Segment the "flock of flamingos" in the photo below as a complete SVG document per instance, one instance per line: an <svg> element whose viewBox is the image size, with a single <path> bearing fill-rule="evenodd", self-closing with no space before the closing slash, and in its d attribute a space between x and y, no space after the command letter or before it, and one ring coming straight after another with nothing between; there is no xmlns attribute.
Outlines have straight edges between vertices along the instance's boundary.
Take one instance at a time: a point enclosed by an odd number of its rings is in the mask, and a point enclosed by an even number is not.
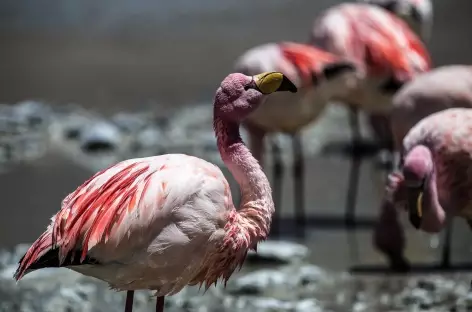
<svg viewBox="0 0 472 312"><path fill-rule="evenodd" d="M273 215L280 204L281 165L277 146L273 146L274 160L274 192L263 170L263 139L268 134L281 131L293 137L295 187L298 191L295 205L299 223L303 221L303 160L298 132L316 119L331 101L343 102L349 109L354 147L359 137L358 111L366 112L377 138L395 157L393 172L389 175L374 238L375 246L389 258L393 270L408 270L408 263L403 255L405 241L398 217L400 210L408 213L410 222L416 229L428 232L440 232L452 216L472 217L470 189L472 181L472 68L464 65L454 65L433 69L424 41L429 39L432 26L432 6L429 0L373 0L332 6L316 18L307 43L282 42L262 45L249 50L236 61L235 68L220 84L215 94L213 125L221 158L239 184L242 199L238 208L234 206L228 182L218 167L202 159L182 154L169 154L123 161L97 173L65 198L61 208L45 231L33 244L21 260L14 278L18 280L28 273L45 267L64 267L106 281L113 289L127 291L125 311L132 312L134 290L154 290L157 298L156 312L164 311L164 296L175 294L187 285L203 285L207 288L221 279L226 282L237 267L243 264L248 250L257 248L257 243L268 238ZM242 141L239 131L240 123L250 131L249 147Z"/></svg>

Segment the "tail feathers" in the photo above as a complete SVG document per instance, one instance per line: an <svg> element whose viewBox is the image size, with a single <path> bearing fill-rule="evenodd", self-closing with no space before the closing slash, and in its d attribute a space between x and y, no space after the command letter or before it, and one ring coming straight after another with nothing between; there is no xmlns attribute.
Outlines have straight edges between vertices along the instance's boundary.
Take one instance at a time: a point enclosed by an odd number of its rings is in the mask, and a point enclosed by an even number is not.
<svg viewBox="0 0 472 312"><path fill-rule="evenodd" d="M80 261L82 250L74 250L70 252L62 263L60 262L59 253L59 248L53 247L52 244L52 236L50 232L45 232L36 240L19 262L19 266L14 275L14 279L18 281L26 274L38 269L56 267L63 267L76 265L95 264L100 264L96 259L86 256L84 260Z"/></svg>
<svg viewBox="0 0 472 312"><path fill-rule="evenodd" d="M52 248L52 235L46 231L38 238L28 250L24 256L20 259L18 268L14 275L14 279L18 280L22 278L31 265L41 258L46 252Z"/></svg>

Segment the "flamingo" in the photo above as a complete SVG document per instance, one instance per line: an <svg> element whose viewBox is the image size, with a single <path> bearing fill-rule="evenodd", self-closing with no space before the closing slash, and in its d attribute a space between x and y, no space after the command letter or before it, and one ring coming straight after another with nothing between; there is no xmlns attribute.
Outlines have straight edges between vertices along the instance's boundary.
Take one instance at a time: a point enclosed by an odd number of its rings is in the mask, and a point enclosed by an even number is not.
<svg viewBox="0 0 472 312"><path fill-rule="evenodd" d="M408 26L404 21L387 11L379 7L363 3L345 3L330 8L323 13L314 21L309 42L339 56L354 61L358 68L366 77L355 91L351 93L347 101L342 102L348 106L350 114L349 121L352 134L353 149L354 154L349 175L348 199L345 214L347 224L354 224L354 212L356 201L361 149L358 143L361 137L359 127L359 110L363 110L369 114L371 125L378 137L378 141L388 143L386 147L391 151L392 147L388 115L391 108L392 98L402 85L419 74L430 70L431 64L429 53L420 39Z"/></svg>
<svg viewBox="0 0 472 312"><path fill-rule="evenodd" d="M357 0L361 2L379 6L402 18L415 33L425 42L430 41L433 23L433 6L431 0Z"/></svg>
<svg viewBox="0 0 472 312"><path fill-rule="evenodd" d="M273 94L268 99L258 110L249 115L243 124L249 133L251 150L258 161L263 165L264 147L264 139L267 135L279 132L287 134L291 137L294 160L292 175L294 179L294 201L297 235L303 235L305 217L304 198L304 166L302 146L299 134L301 130L309 124L315 122L323 111L329 100L335 99L339 100L345 98L349 90L355 87L359 78L357 69L352 63L330 53L309 45L291 42L281 42L263 44L252 48L243 53L235 62L234 71L250 75L263 71L280 71L289 77L299 89L298 94ZM272 141L274 202L276 207L280 207L282 199L282 184L283 168L280 153L280 149L275 141ZM279 212L275 210L273 233L278 231ZM292 109L287 110L288 103Z"/></svg>
<svg viewBox="0 0 472 312"><path fill-rule="evenodd" d="M467 220L468 224L472 227L472 218L470 190L472 183L472 173L469 169L472 164L472 108L450 108L431 114L420 121L408 132L403 141L403 153L401 170L389 176L392 182L387 189L387 195L390 199L394 208L401 206L408 211L410 223L417 229L430 233L437 233L450 224L452 217L459 216Z"/></svg>
<svg viewBox="0 0 472 312"><path fill-rule="evenodd" d="M236 268L242 265L249 249L256 249L257 243L267 238L274 209L270 185L260 166L242 141L239 132L239 123L263 102L267 95L279 91L297 92L295 85L281 73L272 72L251 76L233 72L225 78L216 92L214 103L214 128L221 157L241 187L242 193L242 203L237 211L233 205L229 184L218 167L202 159L182 154L171 154L126 160L97 173L64 199L61 209L52 219L46 230L33 244L20 261L14 277L17 281L29 272L48 267L64 267L107 282L113 290L127 291L125 312L131 312L135 289L151 289L157 297L156 312L163 312L164 296L175 294L187 285L204 284L207 289L221 279L226 283Z"/></svg>
<svg viewBox="0 0 472 312"><path fill-rule="evenodd" d="M472 66L458 65L449 65L436 68L429 72L420 75L415 79L405 85L395 96L392 101L391 122L393 136L396 150L401 150L404 138L413 127L424 118L434 113L454 107L472 108ZM409 264L403 253L405 245L404 233L398 219L397 212L393 204L392 194L402 180L396 167L389 177L387 185L387 195L382 201L380 214L373 236L374 246L388 258L393 270L405 270L409 268ZM448 266L450 249L450 228L446 233L443 254L443 267Z"/></svg>

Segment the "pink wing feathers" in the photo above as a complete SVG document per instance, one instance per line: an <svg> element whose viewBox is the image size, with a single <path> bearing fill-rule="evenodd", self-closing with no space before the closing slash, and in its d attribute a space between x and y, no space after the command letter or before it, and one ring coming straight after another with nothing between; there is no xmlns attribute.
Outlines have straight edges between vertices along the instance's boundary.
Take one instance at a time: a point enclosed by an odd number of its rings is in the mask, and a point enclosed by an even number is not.
<svg viewBox="0 0 472 312"><path fill-rule="evenodd" d="M200 174L217 183L210 186L209 191L217 189L222 191L215 200L225 199L221 209L229 210L232 204L229 186L220 170L215 166L195 157L184 155L173 155L170 159L168 155L124 161L99 172L93 176L65 198L61 209L52 219L50 226L30 248L21 261L15 277L19 279L26 273L32 264L48 251L55 248L59 249L59 264L62 264L72 251L81 251L79 262L82 263L88 256L92 248L99 246L107 249L107 256L113 257L129 251L118 248L123 244L133 249L146 248L148 243L158 234L161 228L157 224L164 222L174 208L179 206L205 187L201 182L204 178L196 178L193 184L188 182L188 177L196 177ZM179 167L181 171L171 170ZM175 191L170 193L170 187Z"/></svg>
<svg viewBox="0 0 472 312"><path fill-rule="evenodd" d="M288 42L284 42L279 44L283 57L286 59L296 67L300 73L303 82L307 85L312 84L312 72L318 73L322 68L326 64L338 61L340 59L331 53L330 53L309 45Z"/></svg>
<svg viewBox="0 0 472 312"><path fill-rule="evenodd" d="M354 24L359 40L363 41L366 48L365 54L365 58L372 75L381 75L391 72L398 79L402 81L411 79L415 74L429 70L431 66L431 60L428 52L421 41L416 35L402 20L394 15L387 12L380 13L368 10L359 10L357 18L363 22Z"/></svg>
<svg viewBox="0 0 472 312"><path fill-rule="evenodd" d="M321 46L334 53L356 61L361 65L365 66L365 69L370 76L382 78L393 75L401 81L409 79L417 73L430 70L431 61L428 51L420 40L404 21L387 11L377 7L364 4L354 3L356 4L341 4L325 12L320 18L315 21L312 36L312 42Z"/></svg>
<svg viewBox="0 0 472 312"><path fill-rule="evenodd" d="M82 248L81 262L85 257L88 251L101 241L107 242L117 229L114 225L121 225L124 217L140 206L141 195L146 193L152 175L155 171L150 169L149 163L134 162L123 166L115 166L99 173L81 186L71 195L69 200L57 215L52 232L53 244L61 246L59 257L61 263L67 254L73 249L81 237L82 243ZM155 197L158 202L163 200L162 192ZM109 172L108 177L102 184L101 178ZM165 183L162 190L165 191Z"/></svg>
<svg viewBox="0 0 472 312"><path fill-rule="evenodd" d="M50 226L30 248L22 260L16 278L21 278L27 268L51 248L59 248L59 263L63 263L67 255L74 249L82 250L80 261L84 260L88 251L101 241L106 241L118 231L124 217L138 207L140 201L148 188L150 179L155 170L150 170L149 162L126 161L110 167L97 173L71 193L63 200L61 209L53 218Z"/></svg>

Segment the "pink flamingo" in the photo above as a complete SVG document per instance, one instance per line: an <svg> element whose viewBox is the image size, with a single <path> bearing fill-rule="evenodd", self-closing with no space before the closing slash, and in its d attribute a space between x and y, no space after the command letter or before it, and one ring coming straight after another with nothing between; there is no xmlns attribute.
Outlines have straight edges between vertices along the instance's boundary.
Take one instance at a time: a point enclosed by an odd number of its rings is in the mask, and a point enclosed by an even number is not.
<svg viewBox="0 0 472 312"><path fill-rule="evenodd" d="M263 44L249 49L236 60L234 67L235 71L250 75L263 71L280 71L289 77L299 89L298 94L273 94L268 99L258 110L248 116L244 123L250 137L250 147L257 160L262 164L264 155L264 139L266 135L281 132L289 135L293 142L292 146L294 158L293 171L294 185L295 215L297 235L303 235L305 217L304 200L304 168L303 153L299 134L301 130L309 124L316 121L323 111L329 100L340 100L346 98L349 90L355 87L359 78L356 67L350 62L344 60L332 54L309 45L289 42ZM280 207L282 196L282 183L283 167L279 148L276 143L272 141L274 202L276 207ZM273 232L278 231L279 212L275 210ZM289 102L291 109L286 110Z"/></svg>
<svg viewBox="0 0 472 312"><path fill-rule="evenodd" d="M472 227L470 191L472 175L469 169L472 163L472 108L450 108L432 114L424 118L411 129L403 140L402 159L401 171L391 174L390 179L392 181L387 189L387 195L391 201L393 208L401 206L408 211L410 223L417 229L430 233L436 233L442 230L448 224L450 219L455 216L464 217Z"/></svg>
<svg viewBox="0 0 472 312"><path fill-rule="evenodd" d="M350 113L350 124L352 135L354 157L349 176L348 198L345 215L345 219L348 224L354 224L354 212L356 200L361 148L359 142L361 137L359 129L359 109L367 112L370 116L370 122L380 142L387 142L387 149L392 150L391 136L388 115L391 108L392 97L399 88L418 74L430 70L431 64L429 53L418 36L401 19L380 7L362 3L345 3L328 9L315 20L312 29L310 43L321 47L332 53L353 61L366 77L355 91L351 93L348 100L343 102L348 106Z"/></svg>
<svg viewBox="0 0 472 312"><path fill-rule="evenodd" d="M402 18L417 35L425 42L430 39L433 25L433 6L431 0L359 0L357 1L379 6Z"/></svg>
<svg viewBox="0 0 472 312"><path fill-rule="evenodd" d="M267 238L274 209L270 185L260 166L242 141L239 132L239 123L260 105L268 94L278 91L298 91L293 83L281 73L271 72L250 77L242 74L231 74L224 79L216 93L214 104L214 128L221 157L241 187L242 193L242 203L237 211L233 205L229 184L218 167L202 159L182 154L173 154L126 160L98 173L65 198L61 209L53 218L47 229L33 244L21 260L14 277L17 281L29 272L46 267L66 267L80 273L106 281L113 289L127 291L126 312L132 311L134 290L145 289L155 290L157 298L156 311L163 312L164 296L175 294L187 285L205 284L206 289L220 278L226 283L236 268L242 265L249 249L256 249L257 242Z"/></svg>
<svg viewBox="0 0 472 312"><path fill-rule="evenodd" d="M422 74L407 84L397 93L392 102L391 123L395 146L397 151L401 151L404 139L412 128L424 118L434 113L454 107L472 108L472 66L456 65L450 65L437 68L427 73ZM401 224L398 219L397 212L393 204L396 200L395 192L404 179L397 171L396 167L395 170L389 177L386 196L382 202L380 216L374 231L373 241L376 248L386 256L394 270L405 270L409 268L409 262L404 258L405 239ZM450 249L450 228L447 230L445 240L442 263L444 267L448 266ZM399 165L397 160L394 165Z"/></svg>

